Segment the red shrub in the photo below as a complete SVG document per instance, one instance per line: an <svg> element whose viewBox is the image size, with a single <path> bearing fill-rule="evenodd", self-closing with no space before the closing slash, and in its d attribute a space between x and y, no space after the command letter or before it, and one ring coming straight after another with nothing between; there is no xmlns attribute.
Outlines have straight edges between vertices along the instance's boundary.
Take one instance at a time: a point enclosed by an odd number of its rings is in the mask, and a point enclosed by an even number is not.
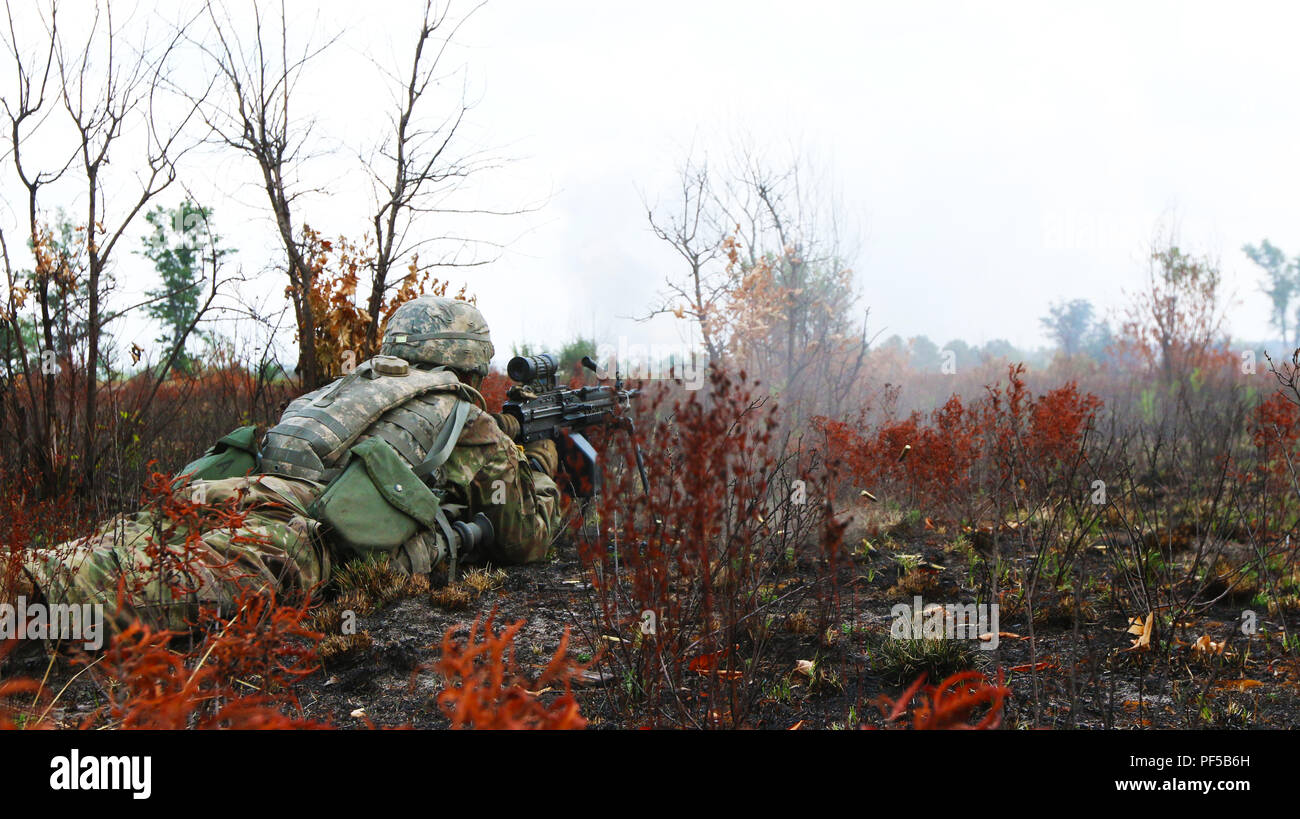
<svg viewBox="0 0 1300 819"><path fill-rule="evenodd" d="M1030 410L1030 423L1025 448L1036 463L1052 468L1068 463L1077 453L1082 436L1090 420L1101 407L1101 400L1089 393L1081 394L1073 381L1050 391L1032 403Z"/></svg>
<svg viewBox="0 0 1300 819"><path fill-rule="evenodd" d="M567 656L568 632L567 628L551 661L536 680L529 680L520 673L516 662L514 640L524 623L521 619L498 633L493 630L493 615L489 615L480 638L480 620L475 620L464 643L453 637L462 627L451 627L444 635L440 657L432 667L447 680L447 687L437 696L438 704L455 729L583 729L586 723L571 692L571 680L586 667L577 664ZM539 690L551 684L563 685L564 694L548 704L539 700Z"/></svg>
<svg viewBox="0 0 1300 819"><path fill-rule="evenodd" d="M1300 464L1300 408L1280 393L1275 393L1255 407L1250 427L1251 438L1255 451L1254 463L1236 468L1233 473L1238 481L1256 490L1253 503L1260 526L1260 537L1277 529L1283 530L1290 525L1295 496L1292 490L1292 473Z"/></svg>
<svg viewBox="0 0 1300 819"><path fill-rule="evenodd" d="M643 491L627 435L614 433L607 437L605 491L598 500L595 526L575 520L578 551L591 582L593 613L604 634L618 637L605 655L611 675L630 684L613 692L629 725L661 724L674 713L677 725L741 727L763 693L756 676L770 639L749 627L762 616L764 586L785 562L808 561L829 580L822 604L828 607L836 595L834 581L844 524L834 522L828 488L813 472L807 451L785 446L769 391L738 373L734 376L714 368L704 389L689 390L679 383L660 381L643 390L635 409L650 491Z"/></svg>
<svg viewBox="0 0 1300 819"><path fill-rule="evenodd" d="M507 396L507 391L513 382L504 374L495 369L491 369L484 378L478 390L485 400L488 410L493 413L499 413Z"/></svg>
<svg viewBox="0 0 1300 819"><path fill-rule="evenodd" d="M887 722L895 722L905 715L910 704L919 697L919 702L912 710L912 728L916 730L990 730L998 728L1001 724L1005 699L1011 695L1011 689L1004 687L1001 671L995 686L978 671L968 671L953 675L936 686L923 686L926 678L923 673L896 701L882 695L878 700L878 705ZM972 721L979 711L983 714L976 723Z"/></svg>
<svg viewBox="0 0 1300 819"><path fill-rule="evenodd" d="M299 706L290 683L315 670L314 642L322 636L303 627L304 607L277 606L267 594L249 594L236 601L237 615L227 620L205 611L202 624L208 629L203 640L186 653L172 651L173 632L155 631L137 622L115 637L97 672L118 681L108 706L106 715L123 728L167 729L200 728L313 728L329 726L288 716L283 711Z"/></svg>
<svg viewBox="0 0 1300 819"><path fill-rule="evenodd" d="M44 690L40 682L29 678L0 680L0 730L37 729L52 729L56 727L38 713L33 717L29 717L34 704L42 704L42 694ZM0 659L4 657L4 652L0 650Z"/></svg>
<svg viewBox="0 0 1300 819"><path fill-rule="evenodd" d="M1300 438L1300 407L1288 400L1280 393L1274 393L1255 408L1251 431L1253 443L1259 454L1259 464L1258 469L1260 473L1280 477L1288 474L1297 453L1297 442Z"/></svg>
<svg viewBox="0 0 1300 819"><path fill-rule="evenodd" d="M901 421L888 421L865 433L840 421L817 416L812 423L821 434L830 471L860 487L876 492L892 490L909 505L960 518L969 512L971 500L993 488L1023 482L1023 488L1045 493L1078 459L1087 427L1101 406L1101 400L1070 382L1035 399L1023 381L1023 365L1008 370L1008 383L988 386L982 399L967 402L955 394L926 418L918 412Z"/></svg>

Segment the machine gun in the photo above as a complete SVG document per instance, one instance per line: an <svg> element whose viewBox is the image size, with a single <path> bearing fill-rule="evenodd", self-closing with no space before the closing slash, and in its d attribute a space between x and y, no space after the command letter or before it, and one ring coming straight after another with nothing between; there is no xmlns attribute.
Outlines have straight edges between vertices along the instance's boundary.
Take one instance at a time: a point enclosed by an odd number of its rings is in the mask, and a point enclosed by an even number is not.
<svg viewBox="0 0 1300 819"><path fill-rule="evenodd" d="M602 475L597 452L583 433L589 428L613 426L626 430L633 441L636 462L644 491L648 494L648 482L640 448L636 445L634 421L624 412L638 391L625 389L620 375L616 371L614 386L561 387L557 383L558 359L553 354L544 354L512 357L507 366L507 375L517 384L510 389L501 414L517 421L518 431L511 436L520 445L550 437L556 442L560 467L567 477L571 495L587 499L601 491ZM593 372L600 373L597 365L589 356L583 356L582 365Z"/></svg>

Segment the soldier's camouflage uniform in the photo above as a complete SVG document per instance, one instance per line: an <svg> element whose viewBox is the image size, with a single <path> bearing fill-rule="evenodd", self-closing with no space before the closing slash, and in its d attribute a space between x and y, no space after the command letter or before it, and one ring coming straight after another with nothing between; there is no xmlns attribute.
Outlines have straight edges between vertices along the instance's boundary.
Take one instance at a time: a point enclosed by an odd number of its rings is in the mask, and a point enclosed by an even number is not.
<svg viewBox="0 0 1300 819"><path fill-rule="evenodd" d="M440 506L448 513L483 512L495 528L495 541L481 557L499 565L544 560L561 513L559 491L550 475L532 469L522 452L485 410L479 395L442 366L472 375L486 373L493 350L479 312L464 303L422 296L404 306L391 318L380 356L358 367L353 373L292 402L263 441L260 475L191 482L178 490L219 509L233 502L245 515L243 526L192 532L182 529L160 538L160 516L152 509L112 519L91 536L52 549L30 552L24 566L50 603L104 603L106 613L118 627L137 617L150 625L180 629L193 620L199 605L216 605L225 611L243 589L271 589L286 597L295 592L316 593L329 579L332 564L350 556L309 513L312 504L352 460L351 447L368 438L381 438L415 471L441 444L451 451L430 479L445 492ZM446 550L434 531L422 529L389 556L406 571L427 572L446 559ZM453 445L447 439L454 420L464 424ZM187 563L190 578L178 577L178 563Z"/></svg>
<svg viewBox="0 0 1300 819"><path fill-rule="evenodd" d="M174 523L152 508L132 515L120 515L103 524L95 534L53 548L28 552L24 565L48 603L103 604L105 617L116 630L137 619L156 628L184 629L196 620L200 603L227 612L242 589L283 591L318 588L329 576L332 557L317 534L318 524L306 515L305 508L321 490L318 485L271 475L258 475L195 483L194 487L211 514L232 507L246 514L240 528ZM187 498L190 490L182 488L178 497Z"/></svg>

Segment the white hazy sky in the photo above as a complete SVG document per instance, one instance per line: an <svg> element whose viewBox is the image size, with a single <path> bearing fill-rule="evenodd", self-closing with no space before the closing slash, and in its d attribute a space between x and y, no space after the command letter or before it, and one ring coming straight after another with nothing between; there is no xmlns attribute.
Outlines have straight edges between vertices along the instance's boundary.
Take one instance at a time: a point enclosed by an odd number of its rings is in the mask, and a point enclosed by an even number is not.
<svg viewBox="0 0 1300 819"><path fill-rule="evenodd" d="M718 161L738 138L747 138L777 161L794 145L822 168L860 248L852 263L873 330L979 343L1001 336L1024 348L1046 344L1037 321L1055 299L1086 298L1113 310L1142 279L1145 247L1161 224L1175 223L1185 247L1218 257L1237 301L1228 323L1233 336L1254 340L1270 335L1257 272L1239 249L1266 236L1292 254L1300 253L1300 173L1295 142L1299 127L1300 52L1294 46L1300 7L1279 3L743 2L662 0L655 3L491 0L465 24L449 57L478 103L469 116L465 146L492 148L515 161L479 180L462 202L501 207L545 200L537 212L479 228L485 235L514 240L498 262L462 274L490 321L501 353L520 340L557 344L580 332L611 342L672 342L681 332L669 318L647 326L619 318L646 310L676 258L649 233L642 199L671 201L674 170L691 149ZM359 235L372 205L357 156L379 135L386 93L374 68L404 65L422 3L290 3L299 36L344 32L304 82L298 111L317 115L320 156L303 168L303 178L328 192L304 199L298 216L332 234ZM236 262L251 276L277 252L247 161L226 154L198 153L183 170L192 189L215 208L218 228L241 252ZM5 228L22 223L23 212L10 168L0 170ZM151 286L141 260L122 255L117 275L127 291ZM152 338L152 330L135 327L125 337ZM270 279L258 283L267 293L283 287Z"/></svg>

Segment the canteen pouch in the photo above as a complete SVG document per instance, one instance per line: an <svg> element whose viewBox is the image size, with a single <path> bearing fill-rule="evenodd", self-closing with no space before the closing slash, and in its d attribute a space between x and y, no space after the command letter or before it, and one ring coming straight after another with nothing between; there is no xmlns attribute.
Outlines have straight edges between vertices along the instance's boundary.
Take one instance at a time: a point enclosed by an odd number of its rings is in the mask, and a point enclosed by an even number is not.
<svg viewBox="0 0 1300 819"><path fill-rule="evenodd" d="M308 515L329 526L331 537L338 546L362 556L373 552L388 553L396 551L422 527L438 532L439 498L415 474L400 455L382 439L371 437L352 447L352 460L308 509Z"/></svg>

